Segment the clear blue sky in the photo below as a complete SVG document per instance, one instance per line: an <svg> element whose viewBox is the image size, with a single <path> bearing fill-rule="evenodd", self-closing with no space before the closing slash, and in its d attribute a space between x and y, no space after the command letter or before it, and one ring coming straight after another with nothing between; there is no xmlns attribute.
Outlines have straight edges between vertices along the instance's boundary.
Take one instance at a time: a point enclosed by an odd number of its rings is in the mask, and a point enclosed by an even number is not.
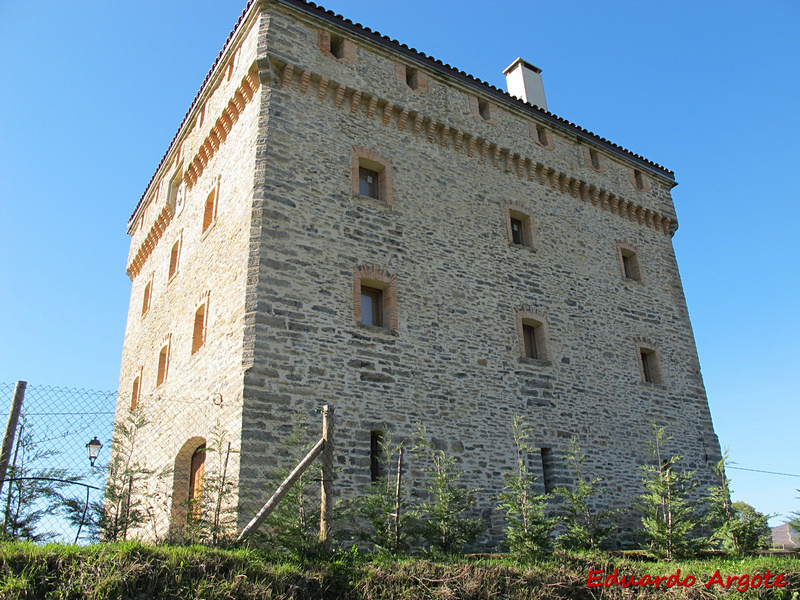
<svg viewBox="0 0 800 600"><path fill-rule="evenodd" d="M796 0L746 1L603 2L576 0L569 2L382 1L326 0L324 6L504 89L502 70L519 55L542 68L549 108L554 113L675 171L679 186L672 191L681 227L674 240L714 421L721 443L741 467L800 474L798 455L798 279L797 222L800 121L800 5ZM0 327L0 380L101 389L116 389L130 287L125 271L128 247L126 223L219 50L243 8L246 0L193 0L118 2L0 0ZM783 514L800 508L800 479L730 470L736 497L763 511Z"/></svg>

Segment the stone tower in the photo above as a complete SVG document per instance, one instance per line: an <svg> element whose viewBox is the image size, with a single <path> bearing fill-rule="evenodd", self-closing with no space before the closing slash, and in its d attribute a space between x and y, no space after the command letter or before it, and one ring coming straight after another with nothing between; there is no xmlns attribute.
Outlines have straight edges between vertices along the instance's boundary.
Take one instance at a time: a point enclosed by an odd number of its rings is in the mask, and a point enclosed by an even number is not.
<svg viewBox="0 0 800 600"><path fill-rule="evenodd" d="M179 399L213 397L226 407L222 424L237 448L228 468L242 491L238 506L240 527L265 498L264 475L285 461L277 442L288 426L287 414L332 403L337 409L337 494L354 495L369 483L376 436L387 428L396 437L410 437L419 421L442 447L458 456L470 486L482 488L477 505L488 520L503 474L513 463L510 423L519 414L534 429L534 470L545 489L571 481L562 456L573 435L579 436L589 475L603 477L603 501L609 506L630 506L640 489L639 473L653 421L666 426L673 439L670 449L707 484L719 455L672 243L678 225L670 193L674 173L551 113L303 0L252 0L204 82L129 222L131 297L122 362L118 419L146 398L157 421L170 424L170 434L159 441L173 464L172 505L191 494L191 456L219 424L220 413L182 410ZM517 96L545 104L539 69L519 59L506 70Z"/></svg>

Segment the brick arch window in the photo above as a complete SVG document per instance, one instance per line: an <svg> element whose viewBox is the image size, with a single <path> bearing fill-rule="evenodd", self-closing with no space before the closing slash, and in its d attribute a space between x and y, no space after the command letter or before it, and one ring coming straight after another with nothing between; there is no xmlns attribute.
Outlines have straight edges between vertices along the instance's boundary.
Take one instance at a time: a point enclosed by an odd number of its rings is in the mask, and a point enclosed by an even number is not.
<svg viewBox="0 0 800 600"><path fill-rule="evenodd" d="M521 357L543 361L550 361L549 337L546 318L541 314L526 306L520 306L515 309L517 332L519 343L519 353Z"/></svg>
<svg viewBox="0 0 800 600"><path fill-rule="evenodd" d="M170 518L170 532L177 533L186 526L189 516L196 513L199 508L202 496L206 465L206 441L204 437L196 436L186 441L178 452L174 462L173 473L172 502Z"/></svg>
<svg viewBox="0 0 800 600"><path fill-rule="evenodd" d="M377 200L391 206L393 202L391 168L391 160L371 149L353 146L352 173L352 192L353 196Z"/></svg>
<svg viewBox="0 0 800 600"><path fill-rule="evenodd" d="M534 223L529 210L521 206L512 204L507 201L505 205L506 219L506 226L508 239L511 244L527 247L536 251L536 237Z"/></svg>
<svg viewBox="0 0 800 600"><path fill-rule="evenodd" d="M622 241L617 241L617 251L622 275L624 279L635 281L642 281L642 273L640 261L640 255L634 246Z"/></svg>
<svg viewBox="0 0 800 600"><path fill-rule="evenodd" d="M396 331L398 326L396 283L396 276L374 266L366 265L357 266L354 273L353 297L354 317L355 321L365 325L377 326Z"/></svg>
<svg viewBox="0 0 800 600"><path fill-rule="evenodd" d="M635 345L640 377L642 382L660 385L664 384L663 372L660 357L660 353L656 344L648 338L634 338Z"/></svg>

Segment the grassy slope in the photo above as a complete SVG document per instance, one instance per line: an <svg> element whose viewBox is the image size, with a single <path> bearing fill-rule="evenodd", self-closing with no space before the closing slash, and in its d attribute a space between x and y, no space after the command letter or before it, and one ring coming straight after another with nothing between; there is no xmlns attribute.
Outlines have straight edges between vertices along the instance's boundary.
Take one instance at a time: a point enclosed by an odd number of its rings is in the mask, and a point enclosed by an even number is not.
<svg viewBox="0 0 800 600"><path fill-rule="evenodd" d="M520 565L508 560L433 562L415 559L392 561L349 556L308 566L271 559L268 555L252 550L217 550L200 547L154 547L133 543L80 547L11 543L0 546L0 599L65 599L97 600L167 598L226 599L309 599L313 598L386 599L515 599L668 598L676 599L751 598L800 599L800 559L789 557L762 557L740 561L720 559L669 563L644 563L598 555L592 557L559 555L538 563ZM586 583L590 569L613 571L616 566L622 574L670 575L679 567L683 575L692 573L698 581L693 587L666 589L638 588L635 595L620 587L588 589ZM781 590L752 590L743 594L730 590L706 590L703 585L718 567L724 576L770 571L788 574L789 585Z"/></svg>

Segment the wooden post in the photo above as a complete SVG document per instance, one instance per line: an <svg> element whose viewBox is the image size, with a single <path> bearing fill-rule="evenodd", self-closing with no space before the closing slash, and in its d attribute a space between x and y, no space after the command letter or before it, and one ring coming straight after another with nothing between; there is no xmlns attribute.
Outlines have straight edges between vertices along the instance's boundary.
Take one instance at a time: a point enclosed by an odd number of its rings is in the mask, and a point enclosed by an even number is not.
<svg viewBox="0 0 800 600"><path fill-rule="evenodd" d="M283 482L272 496L257 514L243 530L239 536L238 541L245 541L253 531L258 528L274 509L282 498L306 469L322 451L324 444L324 440L320 439L314 447L289 475Z"/></svg>
<svg viewBox="0 0 800 600"><path fill-rule="evenodd" d="M23 381L17 381L15 387L8 419L0 449L0 495L1 495L13 446L17 426L24 398L27 382Z"/></svg>
<svg viewBox="0 0 800 600"><path fill-rule="evenodd" d="M399 532L400 522L401 499L403 460L403 445L401 441L398 452L397 477L396 481L395 500L394 529L394 551L399 553L400 530Z"/></svg>
<svg viewBox="0 0 800 600"><path fill-rule="evenodd" d="M322 466L321 473L321 497L320 520L320 531L319 538L326 550L330 550L331 543L330 539L333 503L333 461L334 427L334 407L326 404L323 408L323 434L324 445L321 457Z"/></svg>

